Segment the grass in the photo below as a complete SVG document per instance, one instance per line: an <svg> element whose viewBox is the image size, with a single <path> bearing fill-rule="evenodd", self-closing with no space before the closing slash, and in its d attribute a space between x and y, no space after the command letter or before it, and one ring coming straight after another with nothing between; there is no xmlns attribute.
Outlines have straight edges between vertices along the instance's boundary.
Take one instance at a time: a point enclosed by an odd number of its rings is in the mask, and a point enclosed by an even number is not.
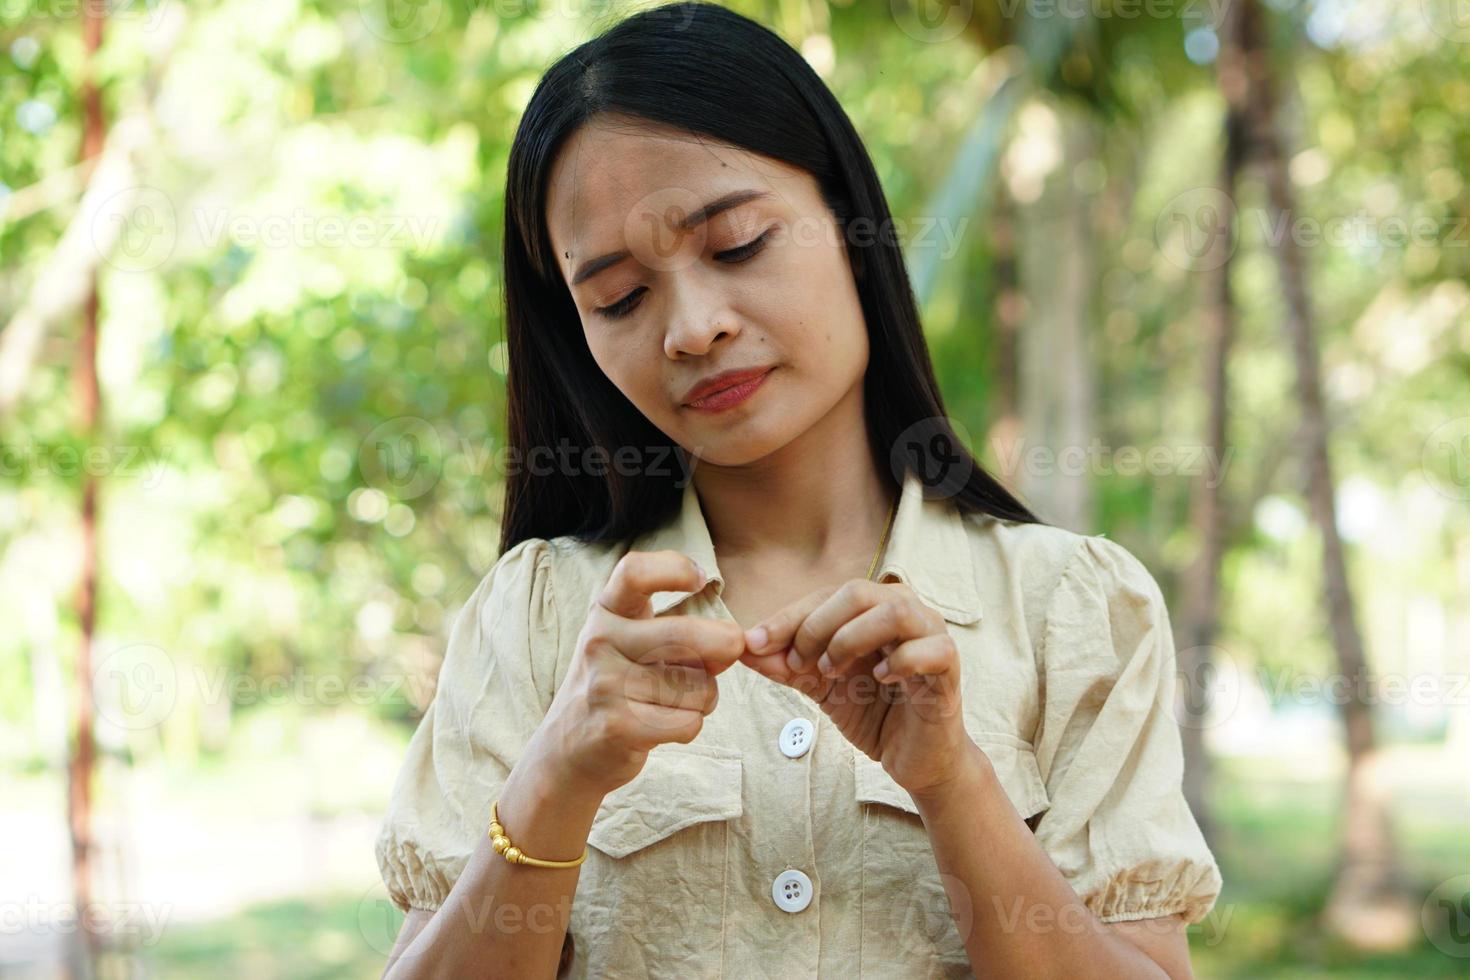
<svg viewBox="0 0 1470 980"><path fill-rule="evenodd" d="M1191 928L1191 947L1197 975L1202 978L1269 980L1323 977L1344 978L1414 978L1463 977L1470 973L1470 960L1448 956L1425 937L1414 947L1397 954L1362 954L1325 937L1317 921L1328 896L1337 843L1340 790L1336 782L1302 780L1279 774L1265 777L1237 763L1221 766L1216 784L1214 807L1223 832L1216 850L1227 886L1210 918ZM1457 791L1451 785L1438 793L1394 794L1398 839L1408 873L1419 885L1419 894L1426 895L1442 880L1470 867L1470 842L1463 833L1463 811L1442 804Z"/></svg>

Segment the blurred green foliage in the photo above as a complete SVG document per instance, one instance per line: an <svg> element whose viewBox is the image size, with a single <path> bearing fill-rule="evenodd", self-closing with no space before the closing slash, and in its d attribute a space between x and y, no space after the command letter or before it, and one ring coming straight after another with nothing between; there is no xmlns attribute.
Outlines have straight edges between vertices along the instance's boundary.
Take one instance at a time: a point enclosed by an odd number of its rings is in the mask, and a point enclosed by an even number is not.
<svg viewBox="0 0 1470 980"><path fill-rule="evenodd" d="M427 702L449 619L496 557L505 370L498 254L506 156L519 114L541 72L561 53L643 3L426 2L386 18L381 5L347 0L151 0L113 10L97 69L113 134L141 126L129 207L100 268L103 435L90 445L78 434L72 382L77 317L52 323L17 407L0 419L0 765L42 765L79 635L70 600L78 573L81 470L102 473L99 657L140 648L174 671L177 705L156 728L99 732L109 753L187 761L225 755L234 714L281 703L259 685L306 677L308 693L283 695L295 708L360 710L409 727ZM1352 567L1377 670L1448 669L1470 567L1470 458L1441 452L1435 434L1470 417L1470 190L1470 41L1421 4L1279 0L1271 5L1301 229L1344 228L1345 239L1307 247ZM954 32L914 4L751 0L728 4L768 24L800 48L836 92L869 146L896 216L946 219L962 230L924 309L934 358L952 413L979 441L997 416L997 245L987 186L974 223L931 209L1003 63L1017 54L1034 69L1025 100L1033 113L1080 112L1094 128L1096 156L1072 176L1094 194L1096 431L1107 446L1197 446L1205 413L1201 390L1202 277L1168 260L1159 225L1174 200L1217 180L1221 112L1202 4L1163 5L1169 16L1125 18L1122 3L1092 3L1090 17L1035 16L1036 4L957 4L972 16ZM1249 176L1240 192L1235 282L1240 314L1226 488L1239 523L1226 560L1223 646L1245 664L1286 672L1324 670L1331 657L1320 608L1317 548L1298 489L1292 374L1261 186ZM79 209L85 173L77 167L84 54L74 3L0 4L0 322L9 321L40 288ZM1190 475L1142 472L1096 478L1096 526L1134 549L1169 588L1197 546L1188 525ZM1223 799L1222 822L1283 840L1259 853L1305 855L1326 836L1332 804L1322 799L1308 824L1268 816L1245 775ZM1204 954L1213 976L1274 975L1261 964L1288 948L1304 892L1261 906L1262 961L1231 966L1243 945ZM1394 737L1440 736L1444 711L1391 717ZM993 150L998 182L1019 180L1012 121ZM168 951L182 969L226 939L202 933ZM323 691L320 680L367 680L361 699ZM268 932L299 918L289 907L249 917ZM209 695L241 677L255 685L242 698ZM1438 975L1434 957L1415 961L1416 975Z"/></svg>

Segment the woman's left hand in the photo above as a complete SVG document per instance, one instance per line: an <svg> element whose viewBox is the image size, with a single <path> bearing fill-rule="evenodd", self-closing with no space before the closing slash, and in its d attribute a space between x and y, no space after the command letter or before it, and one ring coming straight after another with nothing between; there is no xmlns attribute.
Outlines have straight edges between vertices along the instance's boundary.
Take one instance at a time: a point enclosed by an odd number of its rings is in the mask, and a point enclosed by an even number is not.
<svg viewBox="0 0 1470 980"><path fill-rule="evenodd" d="M906 584L854 579L839 587L826 587L801 598L746 632L746 650L739 660L766 677L809 695L852 744L879 763L896 782L913 795L930 791L958 775L972 744L965 729L960 690L960 669L957 648L940 613L925 605Z"/></svg>

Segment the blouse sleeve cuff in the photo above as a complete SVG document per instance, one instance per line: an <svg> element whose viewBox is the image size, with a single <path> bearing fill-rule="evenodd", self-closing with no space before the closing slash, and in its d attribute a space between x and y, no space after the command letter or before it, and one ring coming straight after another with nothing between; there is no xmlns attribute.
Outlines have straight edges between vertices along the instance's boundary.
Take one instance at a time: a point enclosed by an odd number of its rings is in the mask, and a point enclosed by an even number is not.
<svg viewBox="0 0 1470 980"><path fill-rule="evenodd" d="M397 908L406 913L412 908L435 911L441 907L466 861L452 861L438 858L419 847L414 841L404 838L391 827L385 827L376 840L375 851L382 879L391 900Z"/></svg>
<svg viewBox="0 0 1470 980"><path fill-rule="evenodd" d="M1215 864L1184 859L1172 861L1152 861L1112 873L1087 892L1083 902L1102 922L1131 921L1179 914L1187 925L1205 918L1214 905L1222 886L1221 876Z"/></svg>

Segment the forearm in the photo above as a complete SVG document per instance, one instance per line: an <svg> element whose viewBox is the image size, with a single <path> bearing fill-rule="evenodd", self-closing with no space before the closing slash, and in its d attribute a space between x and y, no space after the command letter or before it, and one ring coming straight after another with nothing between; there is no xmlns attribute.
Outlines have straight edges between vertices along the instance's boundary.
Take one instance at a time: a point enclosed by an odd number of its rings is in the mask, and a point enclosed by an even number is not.
<svg viewBox="0 0 1470 980"><path fill-rule="evenodd" d="M969 742L970 751L962 775L931 795L914 797L931 841L932 848L973 969L977 978L1021 976L1054 977L1144 978L1168 980L1168 974L1144 952L1101 922L1084 904L1037 841L1004 792L987 757L979 747Z"/></svg>
<svg viewBox="0 0 1470 980"><path fill-rule="evenodd" d="M512 864L494 851L489 835L483 833L472 855L441 908L385 973L385 980L416 980L433 977L508 977L550 978L555 977L581 868L556 869ZM528 855L556 860L573 859L583 852L602 795L573 789L539 764L538 754L529 750L510 774L498 798L497 815L518 848ZM483 817L488 829L489 811Z"/></svg>

